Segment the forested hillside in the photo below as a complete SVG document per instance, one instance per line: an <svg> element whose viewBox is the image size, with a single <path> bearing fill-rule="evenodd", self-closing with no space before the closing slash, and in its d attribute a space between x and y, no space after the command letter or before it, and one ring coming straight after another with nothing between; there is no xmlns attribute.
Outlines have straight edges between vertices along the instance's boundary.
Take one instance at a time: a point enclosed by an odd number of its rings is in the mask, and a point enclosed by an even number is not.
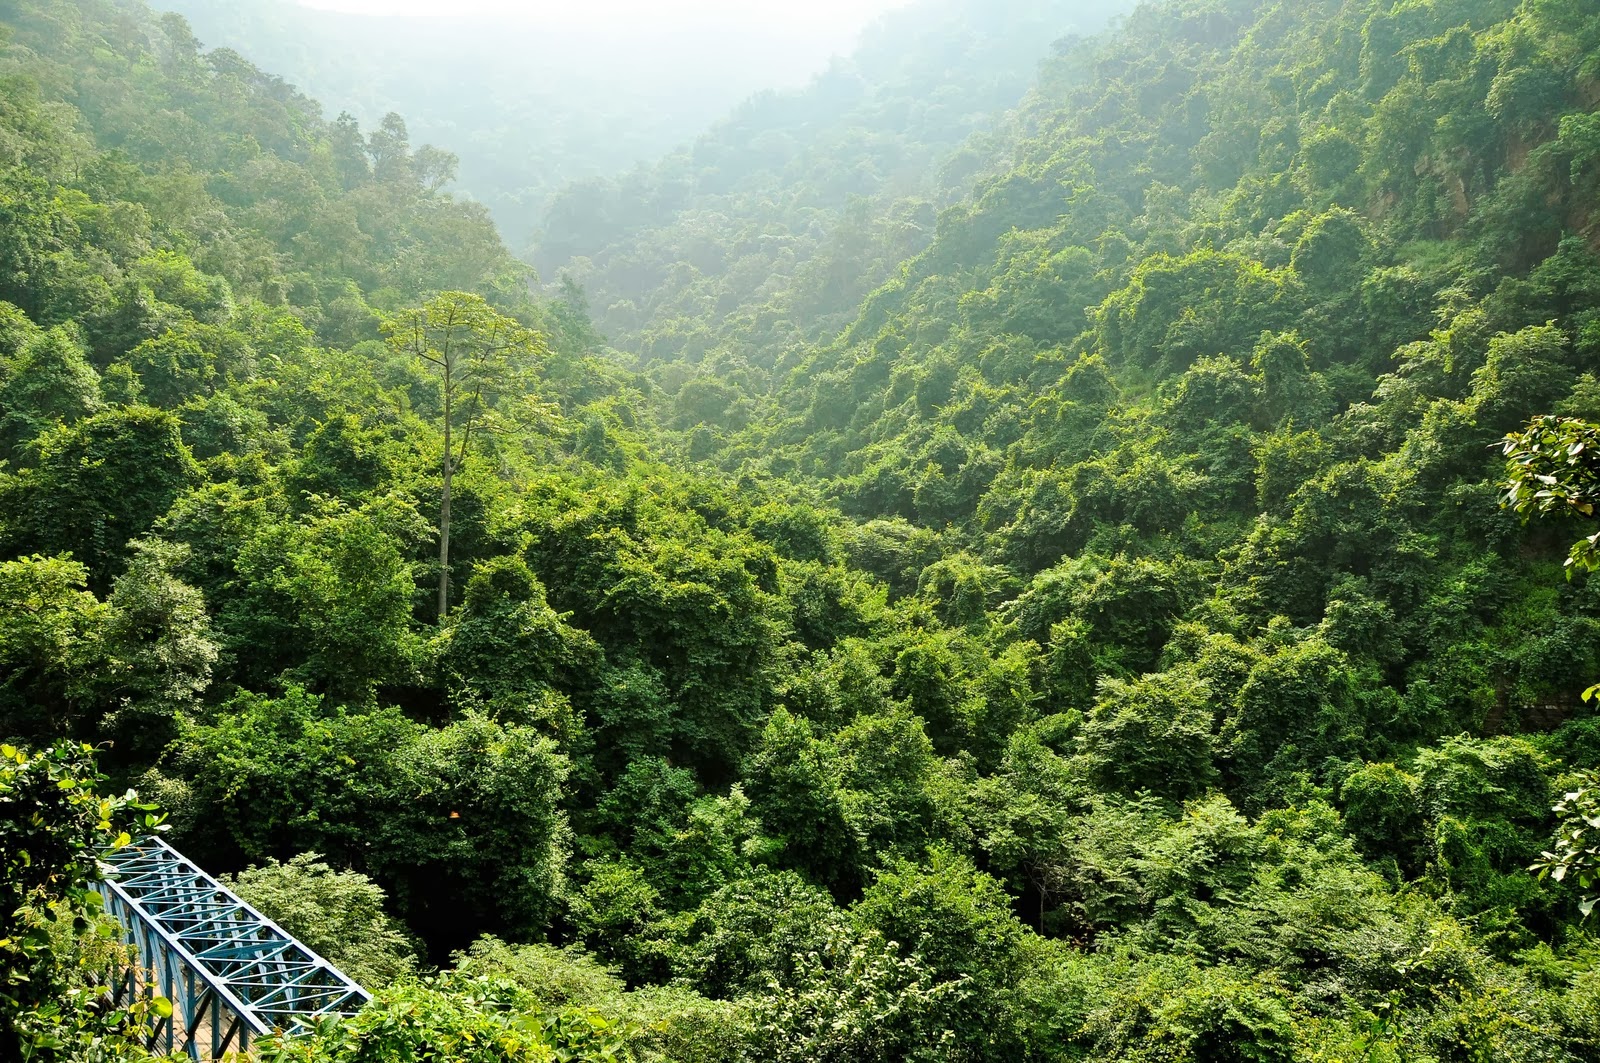
<svg viewBox="0 0 1600 1063"><path fill-rule="evenodd" d="M950 56L951 84L1001 87L991 43L1062 36L1018 111L954 155L957 99L926 79L922 112L862 118L863 144L801 135L734 152L773 96L661 167L722 216L702 226L639 177L571 194L557 232L571 255L615 251L546 296L501 246L484 210L443 192L448 155L409 145L398 121L365 134L134 0L9 0L0 79L0 594L0 795L0 902L0 1033L40 1059L88 1059L135 1036L143 1015L98 1015L84 989L105 947L44 914L82 909L88 846L147 826L154 809L91 795L133 785L168 817L173 842L378 993L358 1018L266 1050L280 1060L1067 1061L1580 1061L1600 1058L1600 952L1593 935L1600 720L1582 693L1600 678L1595 515L1600 481L1600 14L1573 0L1168 0L1144 5L1097 39L1063 37L1100 8L1055 8L1056 31L1004 18ZM694 251L771 231L820 264L835 224L869 229L830 287L778 254ZM894 243L900 196L923 197L925 236ZM602 340L586 304L624 325Z"/></svg>
<svg viewBox="0 0 1600 1063"><path fill-rule="evenodd" d="M858 24L834 25L800 7L743 9L738 3L688 11L625 0L592 0L584 4L506 5L498 16L470 7L445 16L375 16L305 6L297 0L163 0L150 6L183 14L207 47L227 47L321 99L332 115L345 110L369 126L391 111L404 114L414 133L461 156L460 189L488 205L513 252L525 253L551 196L568 182L619 174L688 141L752 91L802 85L852 44ZM862 22L876 5L866 0Z"/></svg>
<svg viewBox="0 0 1600 1063"><path fill-rule="evenodd" d="M1020 101L1053 40L1097 30L1132 5L1126 0L1069 0L999 5L981 0L920 0L886 16L866 34L859 49L800 91L757 95L688 147L622 178L575 183L554 197L532 257L546 275L564 274L586 287L600 329L644 362L708 361L722 374L752 367L761 373L794 344L830 338L853 317L859 301L932 240L938 210L964 195L976 171L989 164L1014 133L1003 118Z"/></svg>

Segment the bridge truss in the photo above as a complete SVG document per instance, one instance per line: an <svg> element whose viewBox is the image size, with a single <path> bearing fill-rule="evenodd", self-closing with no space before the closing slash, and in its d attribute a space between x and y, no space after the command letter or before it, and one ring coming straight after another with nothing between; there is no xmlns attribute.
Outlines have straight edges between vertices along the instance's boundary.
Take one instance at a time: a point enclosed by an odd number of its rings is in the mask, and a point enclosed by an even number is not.
<svg viewBox="0 0 1600 1063"><path fill-rule="evenodd" d="M157 1020L150 1047L167 1054L184 1053L194 1060L215 1059L248 1051L254 1039L276 1032L293 1032L322 1017L351 1014L371 998L365 990L193 864L160 838L150 837L107 853L102 860L110 869L97 887L135 952L130 965L113 973L110 987L113 1004L126 1004L139 997L164 996L173 1003L172 1016Z"/></svg>

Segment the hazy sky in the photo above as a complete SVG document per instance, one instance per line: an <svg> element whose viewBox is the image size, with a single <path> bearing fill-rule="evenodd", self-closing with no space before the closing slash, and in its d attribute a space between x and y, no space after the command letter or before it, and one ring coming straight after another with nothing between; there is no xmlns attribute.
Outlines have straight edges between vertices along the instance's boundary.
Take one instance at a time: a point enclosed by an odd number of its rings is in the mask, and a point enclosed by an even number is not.
<svg viewBox="0 0 1600 1063"><path fill-rule="evenodd" d="M826 24L849 31L858 30L883 11L906 4L909 0L718 0L587 0L574 6L571 0L298 0L306 6L353 13L423 15L496 15L522 19L568 21L603 14L654 21L672 18L726 18L745 23L768 21L778 24Z"/></svg>

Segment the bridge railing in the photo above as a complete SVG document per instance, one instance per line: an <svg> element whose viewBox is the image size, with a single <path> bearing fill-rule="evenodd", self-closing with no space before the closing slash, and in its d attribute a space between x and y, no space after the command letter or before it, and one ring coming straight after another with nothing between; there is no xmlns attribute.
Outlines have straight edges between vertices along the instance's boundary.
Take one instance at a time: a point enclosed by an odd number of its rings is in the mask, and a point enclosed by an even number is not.
<svg viewBox="0 0 1600 1063"><path fill-rule="evenodd" d="M320 1018L353 1013L370 999L368 992L231 892L159 838L149 837L104 855L108 876L96 886L135 952L130 965L112 974L112 1002L120 1005L138 997L164 996L173 1003L172 1016L159 1019L154 1029L151 1047L169 1054L180 1052L200 1061L248 1051L255 1039L277 1032L293 1032Z"/></svg>

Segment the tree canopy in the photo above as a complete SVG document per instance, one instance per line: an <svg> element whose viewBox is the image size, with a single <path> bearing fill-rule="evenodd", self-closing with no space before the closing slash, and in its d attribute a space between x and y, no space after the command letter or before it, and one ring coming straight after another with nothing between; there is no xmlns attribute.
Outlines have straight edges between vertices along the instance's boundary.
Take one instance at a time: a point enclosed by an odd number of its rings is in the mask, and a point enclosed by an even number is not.
<svg viewBox="0 0 1600 1063"><path fill-rule="evenodd" d="M804 93L758 97L677 156L555 198L532 267L509 254L483 205L448 193L449 153L415 145L398 114L367 130L135 0L17 0L0 10L0 801L35 801L41 818L3 817L0 935L0 1054L87 1061L96 1036L131 1045L146 1017L94 1011L94 920L73 926L100 847L163 811L173 843L381 990L359 1017L263 1049L274 1059L1081 1061L1585 1061L1600 1052L1600 958L1592 923L1600 649L1595 450L1600 441L1600 16L1569 0L1157 0L1126 12L1112 5L913 3Z"/></svg>

